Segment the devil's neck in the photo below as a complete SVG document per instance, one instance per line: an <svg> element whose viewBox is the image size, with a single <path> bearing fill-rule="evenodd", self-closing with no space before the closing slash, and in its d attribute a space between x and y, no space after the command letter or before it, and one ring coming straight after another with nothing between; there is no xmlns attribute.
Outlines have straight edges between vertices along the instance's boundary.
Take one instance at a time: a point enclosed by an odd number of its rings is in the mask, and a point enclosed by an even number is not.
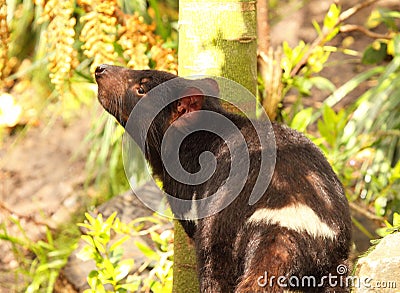
<svg viewBox="0 0 400 293"><path fill-rule="evenodd" d="M178 147L180 154L179 159L179 163L188 173L195 173L200 171L199 158L200 154L206 151L216 154L224 142L220 136L208 131L198 131L188 134L180 145L175 139L170 140L173 146L176 142L179 144L168 151L175 151ZM152 168L153 175L163 181L167 178L171 179L164 165L161 150L162 143L169 143L164 141L164 131L161 131L162 127L163 126L155 124L150 127L147 136L144 152L146 158ZM239 115L228 113L222 113L240 129L243 125L245 119ZM166 156L170 155L167 151Z"/></svg>

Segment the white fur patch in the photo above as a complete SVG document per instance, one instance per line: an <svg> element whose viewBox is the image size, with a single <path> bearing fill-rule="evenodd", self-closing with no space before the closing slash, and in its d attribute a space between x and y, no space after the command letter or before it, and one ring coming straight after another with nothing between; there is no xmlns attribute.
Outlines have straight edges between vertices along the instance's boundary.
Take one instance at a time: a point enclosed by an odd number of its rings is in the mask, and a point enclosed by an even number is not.
<svg viewBox="0 0 400 293"><path fill-rule="evenodd" d="M302 204L297 205L293 205L278 209L274 209L264 208L256 210L253 214L247 221L249 223L257 223L274 224L299 232L299 233L306 232L310 235L316 237L323 237L333 239L336 237L336 232L323 222L321 220L311 208Z"/></svg>

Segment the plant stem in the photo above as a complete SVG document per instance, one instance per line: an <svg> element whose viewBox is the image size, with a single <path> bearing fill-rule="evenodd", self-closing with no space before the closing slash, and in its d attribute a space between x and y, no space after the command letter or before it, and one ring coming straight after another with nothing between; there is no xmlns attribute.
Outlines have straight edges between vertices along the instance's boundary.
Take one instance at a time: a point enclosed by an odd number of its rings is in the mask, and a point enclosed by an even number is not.
<svg viewBox="0 0 400 293"><path fill-rule="evenodd" d="M291 72L289 76L293 77L298 74L301 69L306 63L316 47L321 45L326 37L333 31L331 30L322 30L321 34L313 41L308 50L304 55L302 59L296 65ZM364 2L359 3L343 12L339 16L334 28L338 27L342 23L362 9L370 6L381 0L368 0Z"/></svg>

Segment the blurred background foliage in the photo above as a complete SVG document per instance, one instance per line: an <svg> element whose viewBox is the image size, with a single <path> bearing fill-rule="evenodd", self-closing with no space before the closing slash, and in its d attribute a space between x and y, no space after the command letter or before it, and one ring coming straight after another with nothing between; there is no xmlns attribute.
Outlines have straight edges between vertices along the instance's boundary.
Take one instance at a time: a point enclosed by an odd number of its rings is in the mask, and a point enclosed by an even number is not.
<svg viewBox="0 0 400 293"><path fill-rule="evenodd" d="M327 45L328 42L351 25L344 23L345 16L350 9L346 11L340 11L340 7L332 4L324 19L322 28L315 22L314 26L318 33L317 42L310 44L300 43L294 48L289 48L287 44L283 43L283 56L281 60L283 91L282 100L286 93L294 89L297 93L297 101L289 111L283 108L280 113L282 121L297 129L306 133L323 151L343 183L352 208L358 211L364 210L371 219L386 217L392 220L395 212L400 210L400 65L400 12L377 8L371 12L369 18L365 20L365 27L359 28L372 38L371 44L359 52L351 51L344 48ZM318 74L328 65L330 53L338 51L359 57L358 62L364 66L362 71L338 88L328 79ZM310 95L312 89L316 87L331 93L322 102L318 109L304 107L302 99ZM358 97L344 107L335 107L351 92L366 81L371 85ZM385 28L383 34L374 33L369 30L381 25Z"/></svg>
<svg viewBox="0 0 400 293"><path fill-rule="evenodd" d="M96 100L96 88L92 74L97 66L104 63L125 66L137 69L155 68L176 73L177 69L176 51L177 45L177 33L175 29L177 18L177 1L152 2L142 1L38 1L25 0L21 1L3 1L1 5L1 35L0 86L3 90L0 102L0 134L11 130L18 125L34 125L47 120L42 117L54 118L61 116L66 123L73 118L83 105L92 105ZM93 119L93 129L86 140L91 146L87 164L89 173L97 168L96 174L91 174L88 178L89 183L93 178L102 183L106 177L112 194L116 194L127 189L127 183L116 178L123 178L119 138L123 133L114 122L109 121L108 115L102 115L99 119ZM109 158L111 168L105 165Z"/></svg>
<svg viewBox="0 0 400 293"><path fill-rule="evenodd" d="M103 63L113 64L139 69L155 68L177 73L177 1L118 1L86 0L82 1L58 0L41 1L23 0L0 1L0 147L5 143L20 143L28 128L63 123L66 127L78 117L83 109L90 108L92 126L83 144L88 145L86 187L95 186L98 194L93 204L101 202L128 189L128 183L123 170L121 148L123 130L96 102L97 89L93 76L94 68ZM15 292L54 292L58 275L80 238L80 232L74 222L54 230L49 228L41 241L32 240L30 234L21 223L20 216L15 216L9 209L10 219L0 224L0 241L11 243L11 250L18 265L13 273L16 280L4 285ZM171 263L162 257L163 261L143 282L147 286L159 287L160 272L164 269L166 281L171 278ZM146 247L139 247L150 260L141 270L154 263L156 252L152 252ZM122 253L119 249L118 258L112 258L117 269L127 267L121 262ZM157 223L152 226L151 234L158 242L167 241L156 232ZM9 230L10 225L16 226L17 235ZM170 257L173 249L168 246L166 257ZM80 214L71 221L83 221ZM101 227L99 233L105 234L105 230Z"/></svg>
<svg viewBox="0 0 400 293"><path fill-rule="evenodd" d="M61 116L66 126L83 107L93 107L92 127L84 142L90 146L87 158L87 186L97 183L105 199L129 189L122 166L121 145L123 130L108 114L100 114L96 101L96 87L93 77L94 68L102 63L115 64L137 69L153 68L177 73L177 38L178 0L133 0L48 0L0 0L0 146L6 138L19 133L26 127L43 125ZM278 99L273 109L266 109L280 122L306 133L323 151L342 181L352 208L366 217L392 228L393 217L400 207L400 12L379 6L364 20L365 26L352 27L346 20L340 6L332 5L321 24L313 23L318 37L313 43L300 42L291 48L286 42L276 52L277 59L279 80L273 93L265 76L259 76L259 98L264 106L274 93ZM61 234L53 236L50 230L42 242L32 242L27 237L19 238L9 235L3 225L0 239L11 242L21 266L18 271L29 277L27 287L34 291L44 288L51 293L58 272L75 246ZM347 82L337 87L320 73L333 64L329 63L331 54L337 52L350 55L363 69ZM361 31L371 39L370 45L358 51L347 49L346 38L338 45L333 45L330 41L353 30ZM315 89L328 93L318 108L306 106L305 99L315 93ZM367 81L368 85L362 94L344 107L337 106L355 89ZM270 22L272 26L282 18L277 13L280 1L270 0ZM18 247L29 251L35 261L26 261ZM353 223L370 237L374 237L355 218ZM308 1L293 1L296 10ZM95 273L90 279L100 283L101 278ZM288 102L288 95L296 98ZM164 281L159 279L158 286Z"/></svg>
<svg viewBox="0 0 400 293"><path fill-rule="evenodd" d="M18 97L20 106L26 107L18 121L19 123L32 122L39 111L44 105L38 101L31 101L23 96L36 97L56 107L61 102L60 108L52 107L59 114L68 119L79 106L93 98L93 72L97 65L104 63L118 64L136 68L156 68L176 72L176 35L172 31L172 25L177 16L171 8L171 16L164 13L162 17L157 9L147 8L147 1L39 1L1 1L1 58L0 62L1 86L4 90ZM156 22L164 29L157 29ZM26 93L27 88L32 92Z"/></svg>

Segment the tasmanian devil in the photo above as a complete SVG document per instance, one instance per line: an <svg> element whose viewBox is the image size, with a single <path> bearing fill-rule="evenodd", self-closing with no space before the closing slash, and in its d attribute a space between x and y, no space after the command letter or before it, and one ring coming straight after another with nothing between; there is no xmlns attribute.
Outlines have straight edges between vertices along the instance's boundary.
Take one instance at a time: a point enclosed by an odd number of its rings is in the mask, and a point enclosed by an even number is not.
<svg viewBox="0 0 400 293"><path fill-rule="evenodd" d="M198 270L201 292L282 292L286 290L299 290L307 292L345 292L346 264L350 245L351 223L348 204L341 184L320 150L305 136L285 126L273 123L269 130L274 136L274 150L270 143L263 146L255 128L265 123L251 120L243 115L227 111L218 98L218 84L212 79L188 80L166 72L151 70L134 70L108 65L101 65L96 70L95 75L98 86L98 98L103 107L118 120L139 144L143 143L142 150L152 169L153 175L162 181L164 191L173 197L194 203L189 207L170 200L172 212L180 219L188 235L194 240L197 256ZM168 164L174 164L175 160L168 160L174 151L178 154L177 158L189 181L203 169L212 171L211 175L193 184L175 178L171 173ZM250 204L252 191L262 173L271 173L269 185L254 204ZM233 159L243 160L239 154L243 151L247 152L249 160L246 176L234 173ZM275 165L272 170L262 168L260 157L273 151ZM214 114L230 121L234 128L224 127L222 122L214 121L202 112ZM232 201L228 198L238 185L229 178L234 177L243 183ZM187 133L177 147L167 148L180 138L179 133ZM209 210L207 217L184 217ZM217 197L210 202L195 204L202 199L206 199L212 195ZM138 111L131 113L143 101L149 101ZM202 159L203 153L212 154L212 159ZM167 86L172 80L176 81L172 87ZM174 95L178 95L178 99L168 99ZM173 133L165 139L167 132ZM204 126L209 123L211 130ZM245 143L237 143L242 138Z"/></svg>

